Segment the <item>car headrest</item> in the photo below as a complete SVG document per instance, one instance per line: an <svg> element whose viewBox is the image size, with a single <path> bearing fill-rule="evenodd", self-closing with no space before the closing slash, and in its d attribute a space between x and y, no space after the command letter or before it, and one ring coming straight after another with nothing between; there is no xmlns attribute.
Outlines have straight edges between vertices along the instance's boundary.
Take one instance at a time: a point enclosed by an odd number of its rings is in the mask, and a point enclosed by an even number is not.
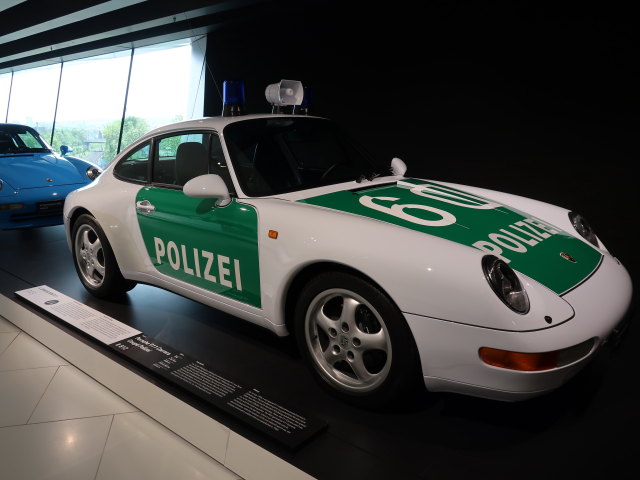
<svg viewBox="0 0 640 480"><path fill-rule="evenodd" d="M177 185L183 185L189 180L197 176L208 173L208 159L206 149L203 144L196 142L186 142L179 145L176 153L175 168Z"/></svg>

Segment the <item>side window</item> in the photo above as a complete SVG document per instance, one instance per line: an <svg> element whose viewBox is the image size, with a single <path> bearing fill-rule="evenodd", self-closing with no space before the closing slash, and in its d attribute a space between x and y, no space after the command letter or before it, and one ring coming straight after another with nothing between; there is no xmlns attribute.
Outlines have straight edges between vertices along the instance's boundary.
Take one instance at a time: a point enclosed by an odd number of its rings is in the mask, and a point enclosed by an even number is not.
<svg viewBox="0 0 640 480"><path fill-rule="evenodd" d="M114 170L114 174L121 179L136 182L148 182L148 172L150 145L149 142L134 151L118 163Z"/></svg>
<svg viewBox="0 0 640 480"><path fill-rule="evenodd" d="M38 140L29 132L19 132L18 135L26 147L31 148L42 148L42 146Z"/></svg>
<svg viewBox="0 0 640 480"><path fill-rule="evenodd" d="M207 146L210 134L200 133L184 133L177 135L162 138L158 140L153 161L153 182L165 185L182 186L189 180L200 175L207 174L209 170Z"/></svg>
<svg viewBox="0 0 640 480"><path fill-rule="evenodd" d="M17 151L18 148L13 138L8 134L0 132L0 154L9 153L13 151Z"/></svg>

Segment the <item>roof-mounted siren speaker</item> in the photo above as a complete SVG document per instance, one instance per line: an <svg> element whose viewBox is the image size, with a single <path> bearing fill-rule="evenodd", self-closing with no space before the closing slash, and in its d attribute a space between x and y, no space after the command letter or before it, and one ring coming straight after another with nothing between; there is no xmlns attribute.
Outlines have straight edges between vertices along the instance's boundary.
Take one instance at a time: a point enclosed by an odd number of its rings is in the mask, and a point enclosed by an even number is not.
<svg viewBox="0 0 640 480"><path fill-rule="evenodd" d="M223 84L223 107L222 116L237 116L245 114L245 97L244 80L226 80Z"/></svg>
<svg viewBox="0 0 640 480"><path fill-rule="evenodd" d="M267 100L272 106L272 113L285 113L285 107L292 107L301 104L304 93L302 83L299 81L282 79L279 83L270 84L266 87L265 94Z"/></svg>

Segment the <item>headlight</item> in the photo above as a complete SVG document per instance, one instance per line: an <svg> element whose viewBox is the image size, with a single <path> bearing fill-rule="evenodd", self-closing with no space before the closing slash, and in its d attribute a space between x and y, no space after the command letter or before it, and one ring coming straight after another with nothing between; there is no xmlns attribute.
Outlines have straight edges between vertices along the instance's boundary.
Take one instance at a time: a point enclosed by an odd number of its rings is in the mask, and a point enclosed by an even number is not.
<svg viewBox="0 0 640 480"><path fill-rule="evenodd" d="M589 242L595 246L599 248L599 244L595 233L589 224L583 216L575 212L569 212L569 218L575 230L584 238Z"/></svg>
<svg viewBox="0 0 640 480"><path fill-rule="evenodd" d="M482 267L487 280L498 297L511 309L520 314L526 314L529 310L530 305L527 293L512 268L507 265L504 261L492 255L483 256L482 263Z"/></svg>
<svg viewBox="0 0 640 480"><path fill-rule="evenodd" d="M94 180L101 174L102 170L96 167L91 167L87 168L86 173L87 177L91 180Z"/></svg>

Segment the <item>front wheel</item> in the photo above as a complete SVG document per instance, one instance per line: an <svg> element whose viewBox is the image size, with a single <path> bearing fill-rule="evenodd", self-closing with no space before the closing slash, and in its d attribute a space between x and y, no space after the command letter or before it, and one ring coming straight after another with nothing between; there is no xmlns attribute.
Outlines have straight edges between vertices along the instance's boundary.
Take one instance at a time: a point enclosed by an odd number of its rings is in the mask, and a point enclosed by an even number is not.
<svg viewBox="0 0 640 480"><path fill-rule="evenodd" d="M380 407L396 401L411 390L419 377L418 355L413 338L404 318L392 301L378 288L360 277L342 272L332 272L319 275L305 286L296 306L296 339L302 353L323 385L345 400L365 407Z"/></svg>
<svg viewBox="0 0 640 480"><path fill-rule="evenodd" d="M72 232L74 264L79 277L85 288L94 295L103 298L118 297L135 287L136 282L124 279L119 268L112 249L102 229L93 217L87 214L83 214L75 221Z"/></svg>

